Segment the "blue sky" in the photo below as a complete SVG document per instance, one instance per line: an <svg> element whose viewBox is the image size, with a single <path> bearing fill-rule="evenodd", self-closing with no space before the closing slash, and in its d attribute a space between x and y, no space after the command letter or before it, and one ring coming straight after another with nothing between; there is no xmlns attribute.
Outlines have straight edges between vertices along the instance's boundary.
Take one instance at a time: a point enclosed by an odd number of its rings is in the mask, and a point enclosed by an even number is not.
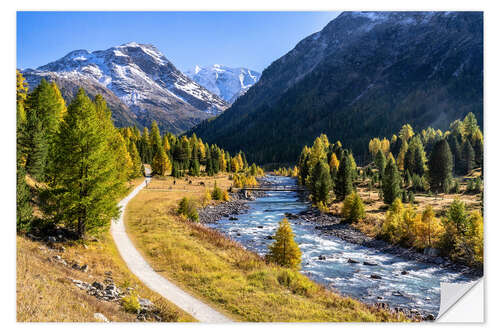
<svg viewBox="0 0 500 333"><path fill-rule="evenodd" d="M260 71L290 50L303 38L322 29L326 24L337 16L340 12L17 12L17 68L35 68L57 59L76 49L85 49L91 51L100 50L133 41L155 45L177 67L183 71L196 65L207 65L218 63L233 67L241 66Z"/></svg>

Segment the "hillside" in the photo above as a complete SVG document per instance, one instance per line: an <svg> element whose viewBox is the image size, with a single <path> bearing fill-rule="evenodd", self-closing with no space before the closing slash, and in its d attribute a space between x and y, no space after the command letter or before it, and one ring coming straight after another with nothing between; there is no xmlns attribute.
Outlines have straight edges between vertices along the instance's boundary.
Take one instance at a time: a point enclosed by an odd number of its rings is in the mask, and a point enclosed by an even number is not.
<svg viewBox="0 0 500 333"><path fill-rule="evenodd" d="M411 123L417 131L431 125L436 128L446 128L451 120L462 118L469 112L473 112L482 127L483 101L483 17L481 12L344 12L320 31L304 39L291 51L271 64L263 73L259 82L222 114L195 127L192 131L205 140L216 143L230 151L244 150L249 160L259 163L295 163L302 147L311 144L314 138L322 133L352 149L356 157L363 163L368 156L368 138L387 136L395 132L405 123Z"/></svg>
<svg viewBox="0 0 500 333"><path fill-rule="evenodd" d="M150 126L153 120L157 121L161 130L180 133L189 129L203 120L218 114L227 108L228 104L222 99L201 86L182 73L154 46L132 42L100 51L89 52L85 50L76 50L57 60L34 70L30 68L22 72L32 90L42 78L57 82L67 102L74 97L78 87L83 87L92 97L99 93L104 96L109 103L116 126L136 125L141 126Z"/></svg>

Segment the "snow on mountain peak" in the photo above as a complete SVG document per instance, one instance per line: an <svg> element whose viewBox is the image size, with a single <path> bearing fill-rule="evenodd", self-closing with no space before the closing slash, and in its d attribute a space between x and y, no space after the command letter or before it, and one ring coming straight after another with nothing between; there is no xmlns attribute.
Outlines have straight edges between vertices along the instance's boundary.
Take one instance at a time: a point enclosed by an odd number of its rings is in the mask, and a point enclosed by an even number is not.
<svg viewBox="0 0 500 333"><path fill-rule="evenodd" d="M245 68L232 68L219 64L212 64L214 65L201 67L197 65L192 69L185 72L186 75L199 84L208 90L224 99L226 101L230 103L234 102L238 97L242 95L254 84L259 80L261 73Z"/></svg>

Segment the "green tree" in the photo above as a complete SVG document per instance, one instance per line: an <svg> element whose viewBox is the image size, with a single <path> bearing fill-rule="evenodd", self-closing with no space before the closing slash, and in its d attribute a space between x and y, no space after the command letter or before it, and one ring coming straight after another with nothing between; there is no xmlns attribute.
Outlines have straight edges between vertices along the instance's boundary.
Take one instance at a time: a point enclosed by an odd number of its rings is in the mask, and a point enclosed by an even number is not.
<svg viewBox="0 0 500 333"><path fill-rule="evenodd" d="M364 206L363 202L360 196L355 192L353 192L346 197L344 201L341 213L344 219L351 222L356 222L366 217Z"/></svg>
<svg viewBox="0 0 500 333"><path fill-rule="evenodd" d="M375 156L375 164L377 167L380 173L383 174L385 167L386 163L386 159L384 153L381 151L383 150L378 150L378 151Z"/></svg>
<svg viewBox="0 0 500 333"><path fill-rule="evenodd" d="M129 148L128 150L133 164L130 177L135 178L140 177L143 173L143 165L141 161L140 156L136 147L135 143L131 141L129 144Z"/></svg>
<svg viewBox="0 0 500 333"><path fill-rule="evenodd" d="M153 120L151 127L150 138L152 151L152 155L153 157L157 155L160 151L164 150L160 132L157 122Z"/></svg>
<svg viewBox="0 0 500 333"><path fill-rule="evenodd" d="M429 174L430 184L431 188L436 191L448 192L448 185L451 185L453 163L453 159L450 148L446 140L442 139L435 144L432 151L429 162Z"/></svg>
<svg viewBox="0 0 500 333"><path fill-rule="evenodd" d="M394 162L390 160L386 167L382 180L382 186L384 203L390 204L397 198L401 198L401 180L399 172Z"/></svg>
<svg viewBox="0 0 500 333"><path fill-rule="evenodd" d="M285 217L284 219L280 221L279 226L274 237L273 237L275 241L269 246L269 252L267 256L268 260L282 266L293 269L299 269L301 261L301 251L294 239L294 234L289 222Z"/></svg>
<svg viewBox="0 0 500 333"><path fill-rule="evenodd" d="M342 156L334 188L336 196L338 200L342 200L353 191L352 164L350 159L346 152Z"/></svg>
<svg viewBox="0 0 500 333"><path fill-rule="evenodd" d="M467 139L466 139L463 144L462 149L461 156L462 154L463 168L463 174L467 174L474 169L475 165L475 153L473 148L469 140Z"/></svg>
<svg viewBox="0 0 500 333"><path fill-rule="evenodd" d="M311 190L313 197L313 202L317 203L321 202L325 204L327 203L329 198L329 194L332 189L332 183L331 179L328 165L323 161L319 161L314 167L311 179L311 184L312 188Z"/></svg>
<svg viewBox="0 0 500 333"><path fill-rule="evenodd" d="M165 176L172 172L172 165L167 155L163 149L158 149L153 159L152 165L151 165L153 173L160 176Z"/></svg>
<svg viewBox="0 0 500 333"><path fill-rule="evenodd" d="M97 113L96 106L85 93L81 87L75 98L69 106L66 114L55 139L56 152L54 162L55 169L58 173L52 178L49 203L45 208L47 213L52 215L56 222L64 222L68 228L74 228L80 237L84 237L86 233L108 224L112 218L118 217L119 211L117 202L120 195L124 192L125 188L121 173L117 169L116 155L109 145L110 136L115 133L108 133L109 125L112 121L109 115L105 117Z"/></svg>

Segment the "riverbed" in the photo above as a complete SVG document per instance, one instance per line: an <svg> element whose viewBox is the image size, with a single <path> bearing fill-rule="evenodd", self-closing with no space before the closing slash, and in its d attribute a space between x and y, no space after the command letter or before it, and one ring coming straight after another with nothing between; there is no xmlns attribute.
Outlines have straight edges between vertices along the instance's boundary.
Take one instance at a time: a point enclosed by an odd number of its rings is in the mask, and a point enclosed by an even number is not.
<svg viewBox="0 0 500 333"><path fill-rule="evenodd" d="M301 272L318 282L340 293L370 304L385 303L391 307L417 311L424 317L428 314L438 315L440 302L440 282L456 283L461 282L471 282L473 278L456 271L438 265L410 260L372 248L350 243L334 236L322 234L313 224L299 218L290 221L298 244L302 252L302 263ZM265 255L272 240L270 236L274 235L279 222L287 213L296 214L310 208L310 203L300 199L298 193L291 191L269 191L267 195L248 202L246 212L221 218L217 222L209 224L210 227L220 231L241 244L246 248L261 255ZM295 185L295 179L287 177L273 176L266 176L265 180L275 185L286 186Z"/></svg>

